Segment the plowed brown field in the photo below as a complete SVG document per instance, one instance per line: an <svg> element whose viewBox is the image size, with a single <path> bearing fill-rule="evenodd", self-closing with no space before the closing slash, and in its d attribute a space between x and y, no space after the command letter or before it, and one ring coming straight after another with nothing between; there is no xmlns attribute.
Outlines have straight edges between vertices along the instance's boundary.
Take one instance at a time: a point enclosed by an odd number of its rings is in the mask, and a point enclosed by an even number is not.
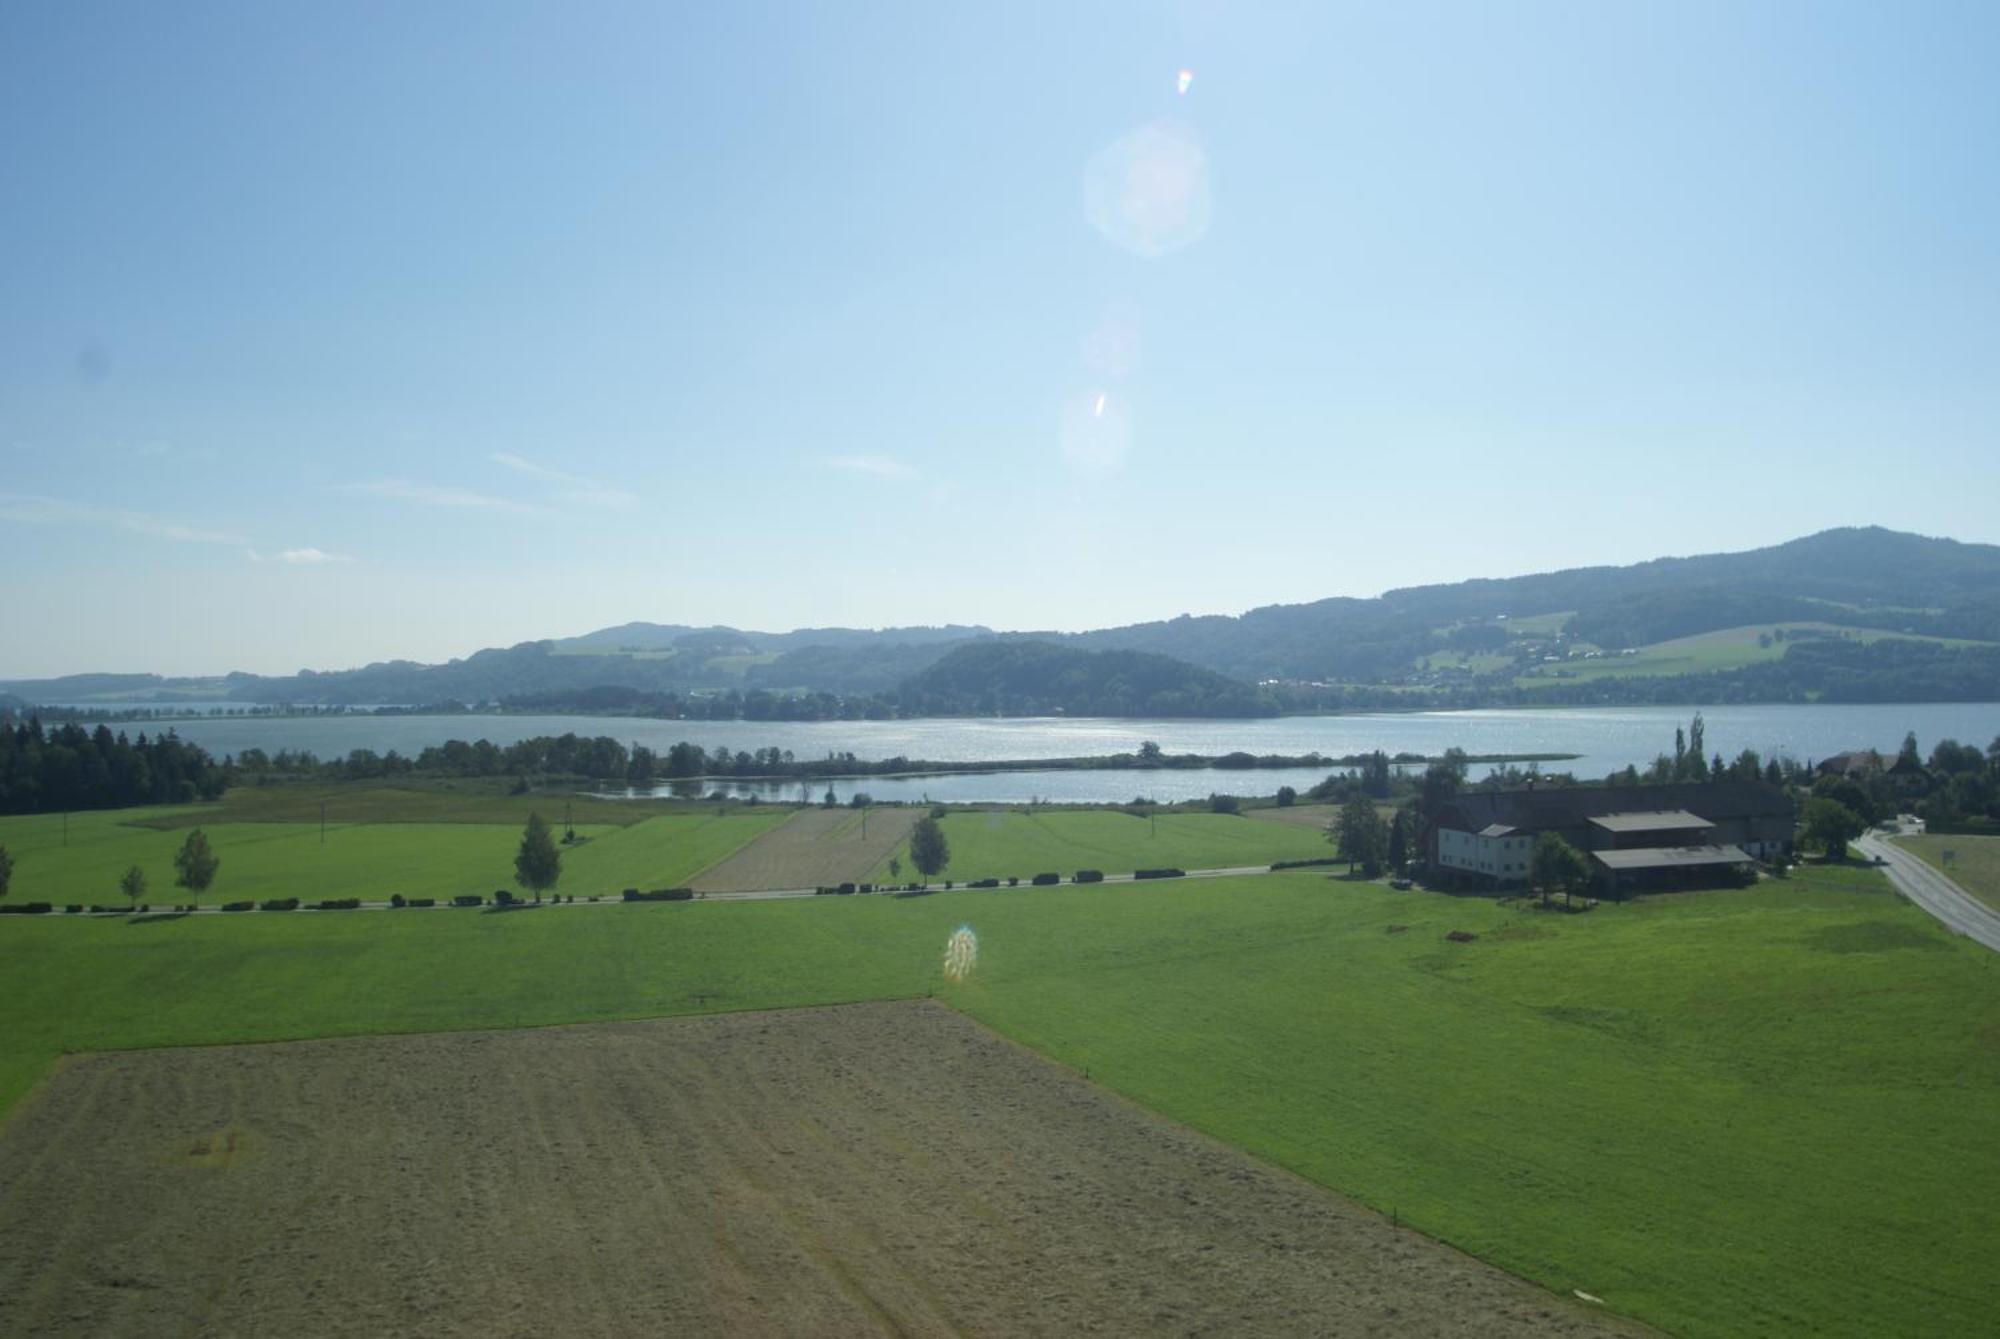
<svg viewBox="0 0 2000 1339"><path fill-rule="evenodd" d="M637 1023L98 1055L69 1062L0 1131L0 1334L21 1335L602 1335L1067 1333L1517 1335L1622 1333L1622 1328L1112 1096L934 1003L912 1002Z"/></svg>
<svg viewBox="0 0 2000 1339"><path fill-rule="evenodd" d="M860 811L844 809L803 809L695 877L690 885L703 893L805 888L864 881L906 838L924 811L912 805L869 810L865 819Z"/></svg>

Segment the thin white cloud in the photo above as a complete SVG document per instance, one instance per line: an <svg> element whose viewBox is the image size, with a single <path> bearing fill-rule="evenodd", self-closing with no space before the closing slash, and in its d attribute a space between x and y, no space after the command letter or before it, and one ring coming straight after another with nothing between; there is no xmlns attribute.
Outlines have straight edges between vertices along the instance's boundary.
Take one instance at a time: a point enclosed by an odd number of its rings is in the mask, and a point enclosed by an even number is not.
<svg viewBox="0 0 2000 1339"><path fill-rule="evenodd" d="M521 475L540 480L585 488L593 487L588 479L538 464L513 453L500 452L491 454L490 459Z"/></svg>
<svg viewBox="0 0 2000 1339"><path fill-rule="evenodd" d="M531 461L514 453L500 452L489 455L491 460L520 475L543 482L564 485L563 490L554 494L554 500L561 504L589 508L615 510L629 510L638 504L639 498L630 491L602 486L589 477L569 473Z"/></svg>
<svg viewBox="0 0 2000 1339"><path fill-rule="evenodd" d="M850 455L829 458L826 463L835 468L886 479L915 477L917 470L912 466L890 457L878 455Z"/></svg>
<svg viewBox="0 0 2000 1339"><path fill-rule="evenodd" d="M0 519L33 524L77 524L116 529L177 543L245 545L244 538L236 534L189 525L179 521L142 512L77 504L40 495L0 493Z"/></svg>
<svg viewBox="0 0 2000 1339"><path fill-rule="evenodd" d="M345 485L345 491L438 508L469 510L485 510L522 514L535 513L543 510L531 504L450 486L433 485L400 478L393 478Z"/></svg>
<svg viewBox="0 0 2000 1339"><path fill-rule="evenodd" d="M247 549L246 554L253 563L276 563L286 565L303 566L350 563L354 561L351 556L329 552L311 546L281 550L273 554L263 554L254 549Z"/></svg>

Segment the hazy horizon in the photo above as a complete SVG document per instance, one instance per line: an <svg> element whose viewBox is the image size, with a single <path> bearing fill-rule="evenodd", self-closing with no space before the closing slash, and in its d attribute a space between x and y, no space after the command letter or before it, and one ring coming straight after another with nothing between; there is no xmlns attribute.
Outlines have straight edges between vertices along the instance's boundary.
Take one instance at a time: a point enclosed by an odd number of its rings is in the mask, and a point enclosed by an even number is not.
<svg viewBox="0 0 2000 1339"><path fill-rule="evenodd" d="M10 575L6 679L99 670L276 673L453 656L634 621L757 628L982 623L1002 630L1076 630L1459 580L1760 547L1844 524L2000 543L2000 229L1991 127L2000 123L2000 12L1986 6L1638 5L1601 10L1444 5L1339 13L1193 4L1019 10L592 7L578 14L512 3L303 11L227 5L18 7L0 13L0 176L0 563Z"/></svg>

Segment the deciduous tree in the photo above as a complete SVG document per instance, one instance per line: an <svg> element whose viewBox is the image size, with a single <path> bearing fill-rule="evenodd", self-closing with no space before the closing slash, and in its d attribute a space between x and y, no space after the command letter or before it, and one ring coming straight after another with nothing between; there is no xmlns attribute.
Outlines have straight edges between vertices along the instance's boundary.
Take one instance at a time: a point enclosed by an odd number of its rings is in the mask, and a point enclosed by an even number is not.
<svg viewBox="0 0 2000 1339"><path fill-rule="evenodd" d="M1530 863L1530 882L1540 890L1543 906L1547 905L1551 890L1560 887L1568 904L1572 891L1580 891L1589 885L1591 870L1586 856L1556 832L1543 832L1536 840Z"/></svg>
<svg viewBox="0 0 2000 1339"><path fill-rule="evenodd" d="M1833 799L1817 796L1806 801L1802 811L1802 837L1806 844L1820 846L1831 860L1845 857L1848 842L1866 831L1864 820L1849 807Z"/></svg>
<svg viewBox="0 0 2000 1339"><path fill-rule="evenodd" d="M1349 862L1351 872L1358 863L1369 877L1379 875L1387 855L1389 840L1388 829L1367 794L1356 794L1346 801L1330 835L1336 845L1337 855Z"/></svg>
<svg viewBox="0 0 2000 1339"><path fill-rule="evenodd" d="M119 880L119 888L122 894L126 896L131 904L136 905L146 892L147 880L143 870L135 865L127 869Z"/></svg>
<svg viewBox="0 0 2000 1339"><path fill-rule="evenodd" d="M220 861L202 829L198 827L190 831L174 857L177 885L195 893L203 891L211 885L219 869Z"/></svg>

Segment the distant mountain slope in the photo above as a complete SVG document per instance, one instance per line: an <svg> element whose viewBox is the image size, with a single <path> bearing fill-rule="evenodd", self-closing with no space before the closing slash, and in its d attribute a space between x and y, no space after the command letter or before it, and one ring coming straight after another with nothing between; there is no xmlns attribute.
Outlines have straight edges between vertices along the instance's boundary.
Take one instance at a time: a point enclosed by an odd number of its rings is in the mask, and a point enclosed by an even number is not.
<svg viewBox="0 0 2000 1339"><path fill-rule="evenodd" d="M1029 715L1056 712L1091 716L1228 717L1272 714L1272 708L1247 685L1167 657L1132 651L1092 652L1039 640L982 640L957 647L901 687L896 696L903 710L916 714L982 714Z"/></svg>
<svg viewBox="0 0 2000 1339"><path fill-rule="evenodd" d="M1568 674L1568 662L1730 629L1770 628L1776 644L1788 624L1895 633L2000 644L2000 547L1850 527L1753 550L1392 590L1372 600L1346 597L1071 633L996 633L982 626L800 629L779 633L637 621L569 638L494 648L440 666L391 661L352 670L267 678L165 680L146 675L92 675L0 685L0 690L35 703L188 693L195 684L239 700L268 703L474 703L527 695L549 699L610 689L650 694L797 693L891 697L915 681L942 700L990 691L1025 701L1043 691L1031 682L922 680L946 662L995 669L1005 657L951 661L961 648L1030 641L1080 652L1121 651L1167 657L1242 683L1281 681L1287 706L1483 705L1512 700L1583 700L1632 701L1710 691L1690 675L1678 688L1658 682L1658 658L1622 657L1615 673ZM1839 691L1893 692L1900 676L1910 676L1911 693L1947 684L1955 694L2000 700L2000 676L1985 688L1993 659L1964 648L1800 654L1790 643L1759 658L1776 664L1730 681L1733 691L1795 695ZM1833 682L1830 655L1866 665ZM1656 675L1644 689L1629 681Z"/></svg>
<svg viewBox="0 0 2000 1339"><path fill-rule="evenodd" d="M1302 605L1265 606L1236 617L1191 617L1080 634L1063 640L1089 647L1124 647L1172 655L1235 677L1374 681L1404 672L1417 657L1448 648L1453 624L1565 611L1567 635L1615 649L1752 623L1816 617L1858 627L1987 640L2000 639L2000 548L1870 529L1833 530L1775 546L1741 553L1660 559L1631 566L1584 568L1546 574L1392 590L1373 600L1335 598Z"/></svg>

